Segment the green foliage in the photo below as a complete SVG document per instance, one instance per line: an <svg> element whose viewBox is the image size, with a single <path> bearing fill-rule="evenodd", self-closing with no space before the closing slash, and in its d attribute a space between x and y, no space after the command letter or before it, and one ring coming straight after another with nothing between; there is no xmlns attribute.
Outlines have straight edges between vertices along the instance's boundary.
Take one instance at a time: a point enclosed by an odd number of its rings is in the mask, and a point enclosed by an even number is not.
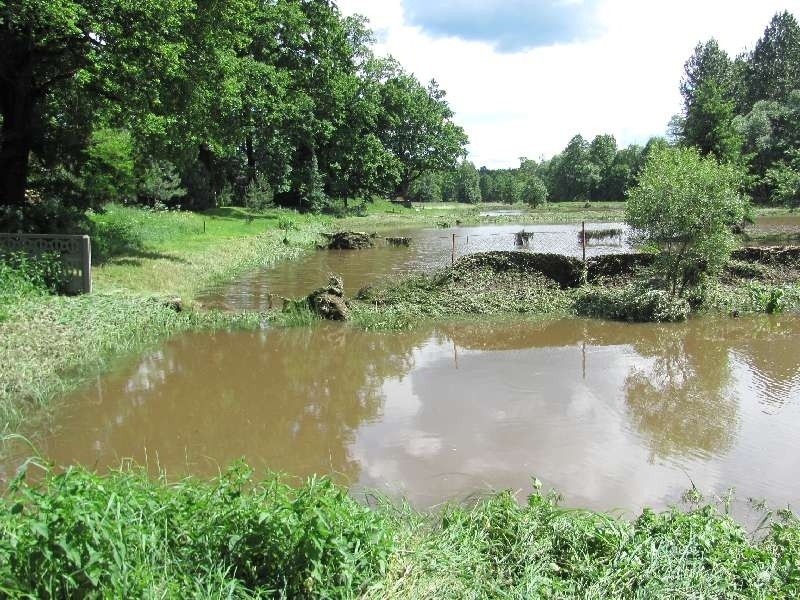
<svg viewBox="0 0 800 600"><path fill-rule="evenodd" d="M765 180L772 189L772 197L774 201L790 207L796 207L800 206L800 148L795 148L786 153L788 161L781 160L773 164L775 165L766 171Z"/></svg>
<svg viewBox="0 0 800 600"><path fill-rule="evenodd" d="M780 287L770 286L754 281L747 283L747 289L750 295L751 300L757 310L770 314L782 313L785 307L784 290Z"/></svg>
<svg viewBox="0 0 800 600"><path fill-rule="evenodd" d="M635 285L619 289L589 288L576 297L575 305L576 311L579 315L623 321L640 322L679 322L687 319L690 311L690 304L686 299L673 297L666 290L652 289L639 285Z"/></svg>
<svg viewBox="0 0 800 600"><path fill-rule="evenodd" d="M456 174L456 188L455 192L457 202L473 204L481 202L481 192L479 182L479 175L477 170L471 162L464 161L457 167Z"/></svg>
<svg viewBox="0 0 800 600"><path fill-rule="evenodd" d="M400 163L399 194L408 198L411 184L426 171L445 171L454 167L458 158L464 155L467 137L462 128L451 122L453 114L445 98L445 93L434 80L425 87L412 76L405 73L395 65L389 65L387 79L380 89L381 107L378 120L378 134L385 147L393 154Z"/></svg>
<svg viewBox="0 0 800 600"><path fill-rule="evenodd" d="M695 274L698 270L711 274L718 273L728 259L733 245L731 226L740 223L744 217L747 204L740 191L742 173L733 166L719 164L711 157L702 157L694 148L666 148L652 151L635 187L630 193L626 209L626 221L637 233L643 243L656 247L660 251L655 268L664 281L671 296L681 296L685 290L698 282Z"/></svg>
<svg viewBox="0 0 800 600"><path fill-rule="evenodd" d="M693 55L687 62L684 70L685 74L681 84L681 91L684 101L684 111L677 132L679 140L686 145L697 147L703 154L712 153L719 161L740 162L743 142L742 136L734 125L737 105L737 75L733 62L713 38L704 44L698 44Z"/></svg>
<svg viewBox="0 0 800 600"><path fill-rule="evenodd" d="M212 586L238 596L261 595L292 598L347 598L383 572L392 544L382 517L357 503L327 479L312 479L297 489L272 476L260 484L251 480L251 471L240 464L209 485L188 479L176 484L149 481L142 471L120 471L103 478L81 469L70 469L61 475L48 474L42 484L30 485L21 480L14 481L0 509L0 578L5 594L28 594L40 597L144 597L159 590L173 597L204 596L203 586Z"/></svg>
<svg viewBox="0 0 800 600"><path fill-rule="evenodd" d="M199 7L189 0L142 4L102 0L88 8L78 1L21 0L1 7L0 50L16 59L0 63L0 78L8 83L9 101L2 103L4 130L0 169L0 195L10 200L0 214L0 221L15 230L46 229L54 223L41 218L31 225L24 190L32 185L42 197L82 211L108 201L124 202L137 198L155 208L175 205L202 210L218 206L245 205L258 212L274 203L317 212L329 210L338 201L402 191L424 170L449 170L463 154L467 136L454 122L444 93L434 81L425 86L391 60L377 60L372 54L373 37L361 17L344 17L334 3L293 1L213 3ZM67 173L78 184L69 196L28 171L29 164Z"/></svg>
<svg viewBox="0 0 800 600"><path fill-rule="evenodd" d="M30 256L23 252L15 252L5 255L0 255L0 322L7 318L10 307L28 297L46 294L60 293L64 291L67 281L67 276L59 255L52 253L47 253L37 256Z"/></svg>
<svg viewBox="0 0 800 600"><path fill-rule="evenodd" d="M722 161L748 166L747 187L756 202L792 203L796 185L792 164L794 154L800 145L800 27L792 14L785 11L775 15L752 51L731 60L714 39L698 45L686 65L681 91L684 100L683 113L675 117L671 125L677 140L686 145L697 147L703 154L710 153Z"/></svg>
<svg viewBox="0 0 800 600"><path fill-rule="evenodd" d="M274 207L274 196L273 191L266 179L264 175L259 173L247 186L245 192L244 203L245 207L252 211L260 212L272 207Z"/></svg>
<svg viewBox="0 0 800 600"><path fill-rule="evenodd" d="M800 26L794 16L786 10L775 14L755 46L747 61L744 76L749 106L760 100L774 100L780 102L784 102L792 91L800 89Z"/></svg>
<svg viewBox="0 0 800 600"><path fill-rule="evenodd" d="M791 598L800 592L797 564L800 547L800 524L787 510L767 522L764 535L756 541L728 515L708 504L686 512L676 509L659 512L646 509L632 521L597 512L560 508L556 493L540 493L538 480L526 502L520 502L509 492L493 493L469 506L449 504L427 514L383 501L369 510L326 479L313 479L293 488L274 475L256 483L247 468L239 464L209 483L189 478L178 483L150 480L139 470L116 471L102 477L74 467L59 475L48 471L39 485L15 479L0 504L0 577L5 595L43 597L209 597L336 598L465 598L530 597L555 598L659 598L669 595L709 598Z"/></svg>
<svg viewBox="0 0 800 600"><path fill-rule="evenodd" d="M409 190L409 199L418 202L441 202L443 199L442 184L442 174L433 172L425 172L412 183Z"/></svg>
<svg viewBox="0 0 800 600"><path fill-rule="evenodd" d="M99 129L93 132L86 153L88 158L83 168L82 175L86 191L97 203L116 202L123 202L132 198L135 192L135 186L132 136L127 130Z"/></svg>
<svg viewBox="0 0 800 600"><path fill-rule="evenodd" d="M589 155L589 145L580 134L572 138L562 153L552 160L552 173L550 187L553 197L563 200L572 200L589 199L591 191L599 177L596 166L591 162Z"/></svg>
<svg viewBox="0 0 800 600"><path fill-rule="evenodd" d="M138 188L139 199L143 200L155 209L162 209L172 204L174 200L184 197L188 191L182 185L180 177L174 165L168 161L153 161L146 170Z"/></svg>
<svg viewBox="0 0 800 600"><path fill-rule="evenodd" d="M526 178L522 192L522 201L533 207L538 207L543 205L547 202L548 192L546 185L539 177L533 175Z"/></svg>

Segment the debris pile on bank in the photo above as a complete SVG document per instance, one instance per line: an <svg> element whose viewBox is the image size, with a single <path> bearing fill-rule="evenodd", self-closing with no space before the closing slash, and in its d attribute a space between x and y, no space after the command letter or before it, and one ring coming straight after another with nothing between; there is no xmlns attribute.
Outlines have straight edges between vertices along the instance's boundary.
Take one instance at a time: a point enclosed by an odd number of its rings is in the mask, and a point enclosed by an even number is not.
<svg viewBox="0 0 800 600"><path fill-rule="evenodd" d="M346 231L341 231L328 234L323 234L327 241L325 249L348 250L352 250L369 248L373 247L373 240L375 236L364 232Z"/></svg>
<svg viewBox="0 0 800 600"><path fill-rule="evenodd" d="M753 263L791 265L800 264L800 246L769 246L767 247L745 247L733 251L730 257L734 260Z"/></svg>
<svg viewBox="0 0 800 600"><path fill-rule="evenodd" d="M343 279L336 275L331 275L328 286L314 291L306 298L310 309L321 318L325 320L344 321L350 319L350 306L344 295Z"/></svg>
<svg viewBox="0 0 800 600"><path fill-rule="evenodd" d="M541 274L557 283L562 289L580 286L583 266L580 260L559 254L543 253L534 253L518 251L491 251L468 255L461 258L449 269L451 278L456 281L469 277L473 272L488 269L497 273L516 272L522 274Z"/></svg>

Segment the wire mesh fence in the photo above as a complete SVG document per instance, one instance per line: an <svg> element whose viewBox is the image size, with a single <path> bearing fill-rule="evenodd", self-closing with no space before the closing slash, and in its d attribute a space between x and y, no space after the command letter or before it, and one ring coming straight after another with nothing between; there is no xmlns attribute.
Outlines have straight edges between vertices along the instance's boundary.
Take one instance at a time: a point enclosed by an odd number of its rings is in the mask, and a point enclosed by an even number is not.
<svg viewBox="0 0 800 600"><path fill-rule="evenodd" d="M420 249L433 263L440 266L452 263L465 255L492 251L517 251L560 254L581 259L607 254L630 252L629 231L624 225L601 223L585 223L552 225L546 224L526 227L508 226L482 227L471 229L442 230L434 239L418 240L428 247Z"/></svg>

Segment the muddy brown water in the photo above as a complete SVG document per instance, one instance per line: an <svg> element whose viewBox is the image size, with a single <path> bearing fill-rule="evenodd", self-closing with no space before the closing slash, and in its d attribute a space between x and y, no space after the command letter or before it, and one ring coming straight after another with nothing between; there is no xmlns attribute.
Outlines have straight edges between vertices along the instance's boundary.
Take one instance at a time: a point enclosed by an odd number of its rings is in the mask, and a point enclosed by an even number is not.
<svg viewBox="0 0 800 600"><path fill-rule="evenodd" d="M269 296L294 298L303 296L327 283L329 273L336 273L342 276L348 295L354 295L362 286L371 285L408 273L433 270L450 264L453 256L453 235L456 241L455 258L473 253L495 250L525 250L533 252L554 252L577 257L582 254L579 238L580 224L516 224L512 225L489 225L440 229L413 229L384 231L376 239L374 248L359 250L324 250L308 253L294 260L281 262L269 268L254 271L230 283L223 284L200 295L198 301L206 307L227 310L250 310L263 311L269 307ZM629 251L625 238L590 241L587 247L587 256ZM409 237L411 241L409 247L393 247L387 244L384 236ZM515 245L515 234L522 230L534 233L527 247L521 248ZM600 224L587 224L587 229L626 228L621 222Z"/></svg>
<svg viewBox="0 0 800 600"><path fill-rule="evenodd" d="M646 505L660 507L676 501L692 482L703 491L721 493L734 486L740 499L763 498L772 506L796 505L800 495L798 431L800 413L800 316L696 320L686 324L657 326L578 320L547 322L456 324L402 333L371 333L333 324L307 329L184 335L66 398L49 431L38 432L40 449L58 465L78 463L103 469L129 458L174 477L187 473L209 476L242 456L259 470L268 468L303 477L313 473L330 474L355 489L374 488L426 508L446 500L463 500L496 488L529 491L531 475L563 493L566 505L636 512Z"/></svg>

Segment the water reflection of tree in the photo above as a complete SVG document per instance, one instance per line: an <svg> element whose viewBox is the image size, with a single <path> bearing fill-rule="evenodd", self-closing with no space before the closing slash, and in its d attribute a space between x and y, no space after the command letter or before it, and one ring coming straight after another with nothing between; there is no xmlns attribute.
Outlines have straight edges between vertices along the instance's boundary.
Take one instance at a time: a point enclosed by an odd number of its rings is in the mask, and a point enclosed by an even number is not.
<svg viewBox="0 0 800 600"><path fill-rule="evenodd" d="M626 379L624 389L627 404L633 424L643 436L649 438L653 454L661 457L695 454L710 455L727 451L732 445L738 418L737 401L730 386L731 374L728 346L723 335L713 335L713 329L702 327L651 326L634 345L636 351L651 361L647 367L633 369Z"/></svg>
<svg viewBox="0 0 800 600"><path fill-rule="evenodd" d="M366 334L352 328L325 326L315 329L183 336L141 362L133 374L105 379L97 391L88 391L74 402L68 418L84 426L51 440L47 445L56 462L94 462L98 445L102 450L101 462L115 462L115 455L142 457L145 446L150 457L157 455L161 465L174 472L184 470L187 458L201 472L205 456L222 465L243 456L255 464L303 475L315 472L335 472L354 482L359 477L359 466L347 454L356 429L365 421L377 418L382 406L382 383L389 377L403 376L412 366L414 348L429 335L425 332L397 335Z"/></svg>
<svg viewBox="0 0 800 600"><path fill-rule="evenodd" d="M735 321L738 329L730 336L732 347L739 357L747 363L760 386L759 402L774 408L783 406L791 398L790 389L800 387L800 318L792 315L785 315Z"/></svg>

